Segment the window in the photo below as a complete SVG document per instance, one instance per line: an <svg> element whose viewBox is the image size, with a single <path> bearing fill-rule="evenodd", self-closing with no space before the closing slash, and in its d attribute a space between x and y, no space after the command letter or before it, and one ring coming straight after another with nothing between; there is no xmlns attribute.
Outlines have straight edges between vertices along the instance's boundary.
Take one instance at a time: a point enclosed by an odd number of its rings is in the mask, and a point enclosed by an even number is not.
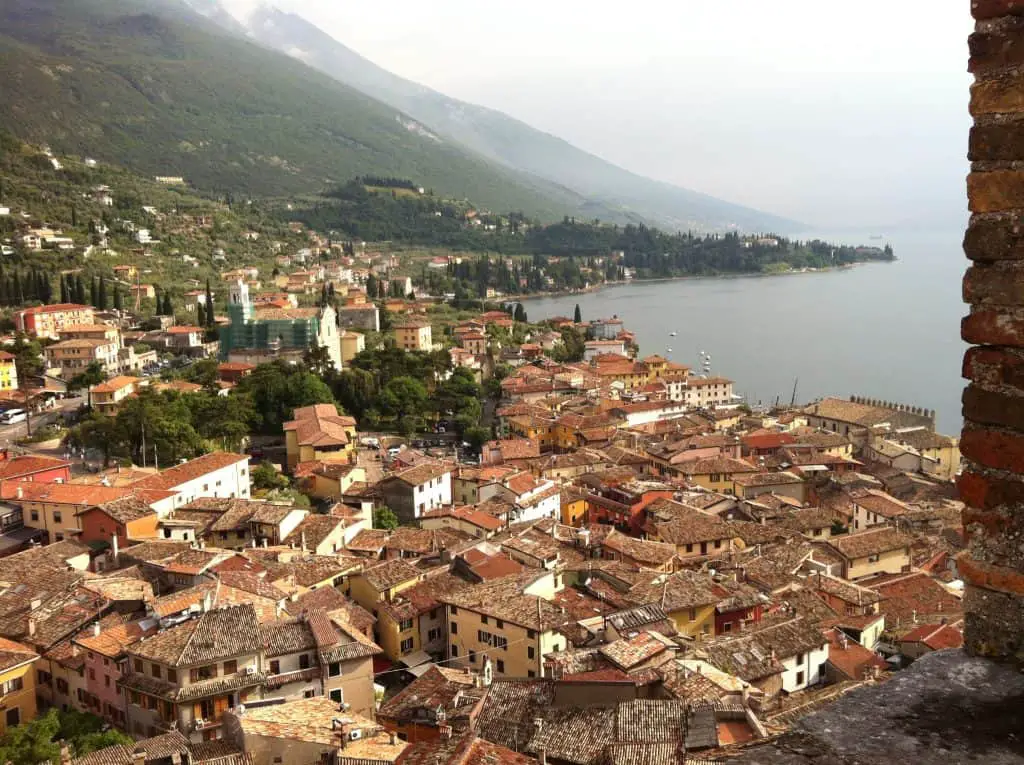
<svg viewBox="0 0 1024 765"><path fill-rule="evenodd" d="M399 624L399 631L403 632L413 629L413 619L403 619Z"/></svg>
<svg viewBox="0 0 1024 765"><path fill-rule="evenodd" d="M23 689L23 680L21 677L17 677L0 684L0 695L4 695L4 696Z"/></svg>
<svg viewBox="0 0 1024 765"><path fill-rule="evenodd" d="M203 485L203 491L205 492L209 491L209 484L207 483Z"/></svg>
<svg viewBox="0 0 1024 765"><path fill-rule="evenodd" d="M733 626L732 622L725 622L723 625L723 632L727 633L732 631Z"/></svg>
<svg viewBox="0 0 1024 765"><path fill-rule="evenodd" d="M692 553L693 551L693 544L687 544L686 547L686 552L688 553Z"/></svg>
<svg viewBox="0 0 1024 765"><path fill-rule="evenodd" d="M237 660L230 660L224 662L224 675L230 675L237 673Z"/></svg>
<svg viewBox="0 0 1024 765"><path fill-rule="evenodd" d="M508 644L507 638L497 635L492 636L492 643L494 647L503 650L507 650Z"/></svg>
<svg viewBox="0 0 1024 765"><path fill-rule="evenodd" d="M459 653L458 648L455 644L451 644L451 656L454 657L458 657Z"/></svg>
<svg viewBox="0 0 1024 765"><path fill-rule="evenodd" d="M504 624L502 620L498 619L496 621L496 626L499 628L503 628ZM557 576L555 583L557 587L558 585Z"/></svg>
<svg viewBox="0 0 1024 765"><path fill-rule="evenodd" d="M38 522L39 518L39 514L37 510L32 510L31 513L31 520L35 522Z"/></svg>
<svg viewBox="0 0 1024 765"><path fill-rule="evenodd" d="M151 669L151 673L154 678L161 678L161 669L159 664L153 664Z"/></svg>
<svg viewBox="0 0 1024 765"><path fill-rule="evenodd" d="M341 689L334 689L329 692L329 698L333 701L340 704L343 698Z"/></svg>
<svg viewBox="0 0 1024 765"><path fill-rule="evenodd" d="M534 639L536 636L535 630L529 629L527 631L527 637L530 639Z"/></svg>
<svg viewBox="0 0 1024 765"><path fill-rule="evenodd" d="M134 661L134 671L140 673L144 672L143 665L143 660L136 658Z"/></svg>
<svg viewBox="0 0 1024 765"><path fill-rule="evenodd" d="M438 615L438 608L437 610L436 608L431 610L429 614L429 618L432 620L436 620Z"/></svg>
<svg viewBox="0 0 1024 765"><path fill-rule="evenodd" d="M303 698L312 698L316 695L314 689L305 689L303 692Z"/></svg>
<svg viewBox="0 0 1024 765"><path fill-rule="evenodd" d="M797 673L796 680L797 685L803 685L805 680L805 672L801 671Z"/></svg>
<svg viewBox="0 0 1024 765"><path fill-rule="evenodd" d="M496 663L498 673L503 673L505 672L505 668L504 661L499 659Z"/></svg>
<svg viewBox="0 0 1024 765"><path fill-rule="evenodd" d="M536 677L536 672L533 670L528 670L527 674L528 678L532 678Z"/></svg>
<svg viewBox="0 0 1024 765"><path fill-rule="evenodd" d="M797 655L796 659L796 663L801 665L804 661L804 655L805 654L801 653Z"/></svg>
<svg viewBox="0 0 1024 765"><path fill-rule="evenodd" d="M471 650L469 652L469 660L471 664L475 664L476 662L476 657L477 655L475 651Z"/></svg>
<svg viewBox="0 0 1024 765"><path fill-rule="evenodd" d="M458 610L456 606L450 606L450 611L453 615L458 613Z"/></svg>
<svg viewBox="0 0 1024 765"><path fill-rule="evenodd" d="M177 675L176 670L172 669L167 669L167 680L176 684L177 680Z"/></svg>
<svg viewBox="0 0 1024 765"><path fill-rule="evenodd" d="M271 674L280 674L280 660L272 660L270 663L270 668Z"/></svg>
<svg viewBox="0 0 1024 765"><path fill-rule="evenodd" d="M441 638L441 628L431 628L428 632L428 642L432 642Z"/></svg>
<svg viewBox="0 0 1024 765"><path fill-rule="evenodd" d="M111 679L109 675L105 675L104 678L105 682L105 686L109 688L111 685Z"/></svg>
<svg viewBox="0 0 1024 765"><path fill-rule="evenodd" d="M53 516L54 522L57 523L61 523L62 521L62 515L61 511L54 511Z"/></svg>
<svg viewBox="0 0 1024 765"><path fill-rule="evenodd" d="M190 682L196 682L211 679L217 677L217 665L212 665L208 666L191 668L190 672Z"/></svg>
<svg viewBox="0 0 1024 765"><path fill-rule="evenodd" d="M328 675L331 677L335 677L341 675L340 664L341 663L335 662L329 664L328 669Z"/></svg>
<svg viewBox="0 0 1024 765"><path fill-rule="evenodd" d="M711 474L710 477L710 481L714 483L717 482L721 481L721 475L719 474Z"/></svg>
<svg viewBox="0 0 1024 765"><path fill-rule="evenodd" d="M527 650L527 654L529 659L534 659L535 657L535 649L533 646L529 646Z"/></svg>
<svg viewBox="0 0 1024 765"><path fill-rule="evenodd" d="M722 545L722 541L717 539L714 543L715 550L716 549L720 549Z"/></svg>
<svg viewBox="0 0 1024 765"><path fill-rule="evenodd" d="M5 717L5 721L8 728L16 726L20 724L20 707L14 707L7 710Z"/></svg>
<svg viewBox="0 0 1024 765"><path fill-rule="evenodd" d="M300 669L308 669L310 665L309 656L308 654L303 654L299 656L299 665Z"/></svg>
<svg viewBox="0 0 1024 765"><path fill-rule="evenodd" d="M96 678L95 672L94 668L89 668L89 677L91 680L95 680Z"/></svg>
<svg viewBox="0 0 1024 765"><path fill-rule="evenodd" d="M104 667L109 666L109 659L106 657L104 657L103 660L103 665Z"/></svg>
<svg viewBox="0 0 1024 765"><path fill-rule="evenodd" d="M454 635L454 634L458 634L458 624L454 621L450 623L450 633Z"/></svg>
<svg viewBox="0 0 1024 765"><path fill-rule="evenodd" d="M488 624L488 617L485 615L481 615L481 623L484 624Z"/></svg>
<svg viewBox="0 0 1024 765"><path fill-rule="evenodd" d="M697 612L696 608L689 608L688 620L692 622L697 619Z"/></svg>

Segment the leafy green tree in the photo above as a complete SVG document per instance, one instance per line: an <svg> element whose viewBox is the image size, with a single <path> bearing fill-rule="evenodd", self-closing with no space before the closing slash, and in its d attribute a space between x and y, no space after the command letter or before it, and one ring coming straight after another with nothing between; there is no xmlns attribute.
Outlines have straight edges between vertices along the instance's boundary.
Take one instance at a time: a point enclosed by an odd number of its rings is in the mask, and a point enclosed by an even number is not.
<svg viewBox="0 0 1024 765"><path fill-rule="evenodd" d="M193 425L191 413L188 404L180 394L168 391L158 393L149 388L144 388L136 396L123 400L116 416L118 441L127 447L129 455L136 464L152 464L156 458L164 466L198 456L205 451L201 435Z"/></svg>
<svg viewBox="0 0 1024 765"><path fill-rule="evenodd" d="M326 346L313 346L308 349L304 355L304 362L309 370L320 377L329 377L335 372L334 363Z"/></svg>
<svg viewBox="0 0 1024 765"><path fill-rule="evenodd" d="M564 327L561 332L561 343L556 345L551 352L552 359L561 362L577 362L583 360L585 349L585 341L583 335L578 331L573 328L568 327Z"/></svg>
<svg viewBox="0 0 1024 765"><path fill-rule="evenodd" d="M120 441L121 435L118 430L116 420L112 417L96 412L92 412L72 428L65 439L65 443L72 447L98 451L102 454L104 467L108 467L112 458L122 454L127 455L127 449L122 450Z"/></svg>
<svg viewBox="0 0 1024 765"><path fill-rule="evenodd" d="M377 385L374 375L368 370L357 368L349 368L344 370L332 380L332 388L334 395L345 410L362 422L367 411L373 406L377 391Z"/></svg>
<svg viewBox="0 0 1024 765"><path fill-rule="evenodd" d="M61 726L57 709L52 709L44 715L31 722L9 728L0 739L0 761L14 765L38 765L39 763L60 761L60 745L55 739Z"/></svg>
<svg viewBox="0 0 1024 765"><path fill-rule="evenodd" d="M404 420L411 422L418 420L422 421L422 414L428 409L428 396L426 388L419 380L408 376L392 379L385 387L379 396L378 405L384 415L393 419L397 422ZM418 429L415 425L411 425L413 430Z"/></svg>
<svg viewBox="0 0 1024 765"><path fill-rule="evenodd" d="M400 523L398 517L387 505L376 508L373 512L373 527L379 529L392 530L399 527Z"/></svg>
<svg viewBox="0 0 1024 765"><path fill-rule="evenodd" d="M463 440L467 442L475 452L479 453L482 448L483 444L490 440L492 434L489 430L477 424L475 424L465 429L462 435Z"/></svg>
<svg viewBox="0 0 1024 765"><path fill-rule="evenodd" d="M42 345L38 339L28 337L23 333L17 333L14 344L7 349L15 356L15 365L19 381L23 384L30 377L41 375L43 371L44 365L42 354Z"/></svg>
<svg viewBox="0 0 1024 765"><path fill-rule="evenodd" d="M218 384L219 376L219 361L215 358L199 359L187 368L184 376L186 380L201 385L208 391L215 393L219 390Z"/></svg>
<svg viewBox="0 0 1024 765"><path fill-rule="evenodd" d="M271 491L288 488L289 484L287 477L278 472L276 468L270 462L264 461L251 470L251 477L254 487L259 490Z"/></svg>
<svg viewBox="0 0 1024 765"><path fill-rule="evenodd" d="M71 379L68 383L68 392L90 389L90 388L101 383L107 379L107 375L102 365L98 362L91 362L84 371ZM90 390L88 404L91 408L91 390Z"/></svg>
<svg viewBox="0 0 1024 765"><path fill-rule="evenodd" d="M262 418L261 430L266 433L275 434L280 433L283 423L289 420L296 408L321 403L335 403L334 397L326 383L308 370L279 361L260 365L239 383L235 390L236 394L247 394L251 396L256 410Z"/></svg>

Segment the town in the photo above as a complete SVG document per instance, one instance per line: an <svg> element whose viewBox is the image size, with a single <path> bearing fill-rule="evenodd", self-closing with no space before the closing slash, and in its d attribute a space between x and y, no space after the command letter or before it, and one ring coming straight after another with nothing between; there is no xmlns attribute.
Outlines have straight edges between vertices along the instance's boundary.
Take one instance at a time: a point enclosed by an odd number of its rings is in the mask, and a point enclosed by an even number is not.
<svg viewBox="0 0 1024 765"><path fill-rule="evenodd" d="M965 546L953 480L961 469L958 441L935 431L935 413L917 405L848 395L771 408L751 406L737 392L743 384L641 349L626 316L529 317L529 302L506 301L483 281L476 299L443 289L471 265L456 254L413 259L364 241L340 243L295 221L282 241L256 227L240 230L222 269L178 292L143 282L184 230L208 230L218 214L186 214L145 204L131 220L89 222L89 244L65 236L28 209L0 208L12 223L9 254L87 249L90 262L107 257L102 275L61 270L56 289L45 274L0 276L12 320L0 354L0 594L0 745L44 723L64 730L63 716L86 714L110 745L81 752L71 740L47 740L52 762L103 763L523 763L712 763L777 736L799 719L858 687L884 683L926 653L962 644L963 590L954 558ZM487 255L473 264L505 268L516 290L531 278ZM118 190L99 184L88 204L109 208ZM542 281L566 264L555 257L535 270ZM109 254L128 241L141 252L125 257ZM153 183L176 188L183 178L159 177ZM742 246L778 246L761 237Z"/></svg>

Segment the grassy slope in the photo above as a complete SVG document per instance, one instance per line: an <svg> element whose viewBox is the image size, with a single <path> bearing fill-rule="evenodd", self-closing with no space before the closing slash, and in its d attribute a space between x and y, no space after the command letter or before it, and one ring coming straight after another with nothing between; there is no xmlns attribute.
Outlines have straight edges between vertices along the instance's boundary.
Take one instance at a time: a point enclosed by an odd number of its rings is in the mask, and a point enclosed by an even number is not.
<svg viewBox="0 0 1024 765"><path fill-rule="evenodd" d="M262 195L309 191L364 173L409 177L444 194L469 198L496 209L516 209L549 218L573 211L578 201L573 194L500 168L451 145L405 129L392 108L286 57L215 31L155 12L139 0L13 0L0 5L0 71L4 71L4 97L0 101L0 126L28 140L52 145L55 150L116 162L146 174L183 175L198 188Z"/></svg>

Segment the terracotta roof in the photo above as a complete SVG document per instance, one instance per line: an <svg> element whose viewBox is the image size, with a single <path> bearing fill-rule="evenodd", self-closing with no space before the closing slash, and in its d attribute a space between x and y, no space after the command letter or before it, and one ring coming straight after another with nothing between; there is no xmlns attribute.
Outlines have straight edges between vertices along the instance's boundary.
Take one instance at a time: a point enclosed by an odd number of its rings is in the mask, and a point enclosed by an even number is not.
<svg viewBox="0 0 1024 765"><path fill-rule="evenodd" d="M671 647L675 647L675 643L656 632L644 630L630 637L617 639L610 643L600 646L599 650L602 656L623 670L627 671L656 657L667 652Z"/></svg>
<svg viewBox="0 0 1024 765"><path fill-rule="evenodd" d="M154 634L157 630L157 625L154 620L144 628L142 622L130 622L101 629L98 635L88 628L78 635L73 641L79 645L87 649L111 658L119 657L133 644L143 638Z"/></svg>
<svg viewBox="0 0 1024 765"><path fill-rule="evenodd" d="M952 594L939 582L921 572L915 572L886 578L882 581L865 583L882 597L880 609L886 616L887 628L894 629L903 626L916 624L917 620L926 619L930 621L937 621L941 618L956 619L961 615L963 606L960 598Z"/></svg>
<svg viewBox="0 0 1024 765"><path fill-rule="evenodd" d="M331 404L318 404L296 409L293 414L294 420L284 423L284 431L295 431L299 445L316 447L321 446L343 446L349 443L348 431L355 428L356 423L353 418L345 415L339 415L335 406Z"/></svg>
<svg viewBox="0 0 1024 765"><path fill-rule="evenodd" d="M428 463L416 466L395 474L394 475L384 479L384 482L397 480L414 487L424 484L431 480L442 477L452 472L452 466L441 463Z"/></svg>
<svg viewBox="0 0 1024 765"><path fill-rule="evenodd" d="M30 456L19 456L9 459L0 462L0 481L13 481L21 477L45 471L71 467L69 461L38 455ZM13 487L15 492L17 487Z"/></svg>
<svg viewBox="0 0 1024 765"><path fill-rule="evenodd" d="M383 592L408 581L418 579L422 573L416 567L401 559L392 559L364 568L360 575L378 592Z"/></svg>
<svg viewBox="0 0 1024 765"><path fill-rule="evenodd" d="M39 658L35 651L30 647L14 641L0 637L0 672L6 671L26 662Z"/></svg>
<svg viewBox="0 0 1024 765"><path fill-rule="evenodd" d="M137 643L128 650L131 655L149 659L173 666L191 666L260 652L262 645L256 613L251 605L238 605L204 612L198 617L164 630L152 637Z"/></svg>
<svg viewBox="0 0 1024 765"><path fill-rule="evenodd" d="M863 680L875 668L880 671L888 671L888 664L875 653L854 640L850 639L837 629L829 629L825 633L829 643L829 652L828 661L847 678L853 680Z"/></svg>
<svg viewBox="0 0 1024 765"><path fill-rule="evenodd" d="M890 527L883 527L830 538L826 543L848 560L854 560L877 554L881 554L903 548L909 548L912 544L912 539Z"/></svg>
<svg viewBox="0 0 1024 765"><path fill-rule="evenodd" d="M91 392L96 393L112 393L134 385L140 382L140 378L129 376L117 376L91 388Z"/></svg>
<svg viewBox="0 0 1024 765"><path fill-rule="evenodd" d="M294 545L303 549L315 550L335 531L346 526L345 520L339 518L325 515L309 514L282 540L282 545ZM339 536L338 543L342 541Z"/></svg>
<svg viewBox="0 0 1024 765"><path fill-rule="evenodd" d="M676 555L676 547L672 544L641 540L624 534L614 529L605 538L601 544L607 550L613 551L642 565L648 565L654 567L660 567L670 562Z"/></svg>
<svg viewBox="0 0 1024 765"><path fill-rule="evenodd" d="M271 622L258 625L265 653L267 657L276 657L315 649L319 646L310 626L305 620L298 619ZM332 644L337 640L332 640Z"/></svg>
<svg viewBox="0 0 1024 765"><path fill-rule="evenodd" d="M938 650L961 647L963 643L963 633L955 627L948 624L925 624L918 627L905 635L900 639L900 643L922 643L932 650Z"/></svg>
<svg viewBox="0 0 1024 765"><path fill-rule="evenodd" d="M782 660L819 649L827 643L827 639L813 623L799 617L795 619L762 628L736 637L716 638L703 644L702 650L708 657L708 661L723 672L727 672L751 683L782 671Z"/></svg>
<svg viewBox="0 0 1024 765"><path fill-rule="evenodd" d="M440 601L509 622L525 628L543 631L553 629L565 623L568 617L548 601L537 596L524 594L523 589L538 578L536 572L522 575L517 575L495 579L456 592L441 595Z"/></svg>
<svg viewBox="0 0 1024 765"><path fill-rule="evenodd" d="M248 462L248 456L234 453L217 451L199 457L177 466L165 470L158 474L143 479L133 485L134 488L149 489L172 489L220 469L243 462Z"/></svg>
<svg viewBox="0 0 1024 765"><path fill-rule="evenodd" d="M419 710L426 710L432 717L439 708L444 710L445 714L438 722L455 717L460 711L460 701L469 689L475 689L476 677L471 671L434 665L394 696L384 702L378 710L378 716L396 720L410 720ZM473 706L480 698L473 698Z"/></svg>
<svg viewBox="0 0 1024 765"><path fill-rule="evenodd" d="M648 505L646 510L657 517L665 516L669 519L665 521L657 520L653 522L658 537L664 541L677 546L730 539L737 535L728 523L716 516L667 499L658 499Z"/></svg>

